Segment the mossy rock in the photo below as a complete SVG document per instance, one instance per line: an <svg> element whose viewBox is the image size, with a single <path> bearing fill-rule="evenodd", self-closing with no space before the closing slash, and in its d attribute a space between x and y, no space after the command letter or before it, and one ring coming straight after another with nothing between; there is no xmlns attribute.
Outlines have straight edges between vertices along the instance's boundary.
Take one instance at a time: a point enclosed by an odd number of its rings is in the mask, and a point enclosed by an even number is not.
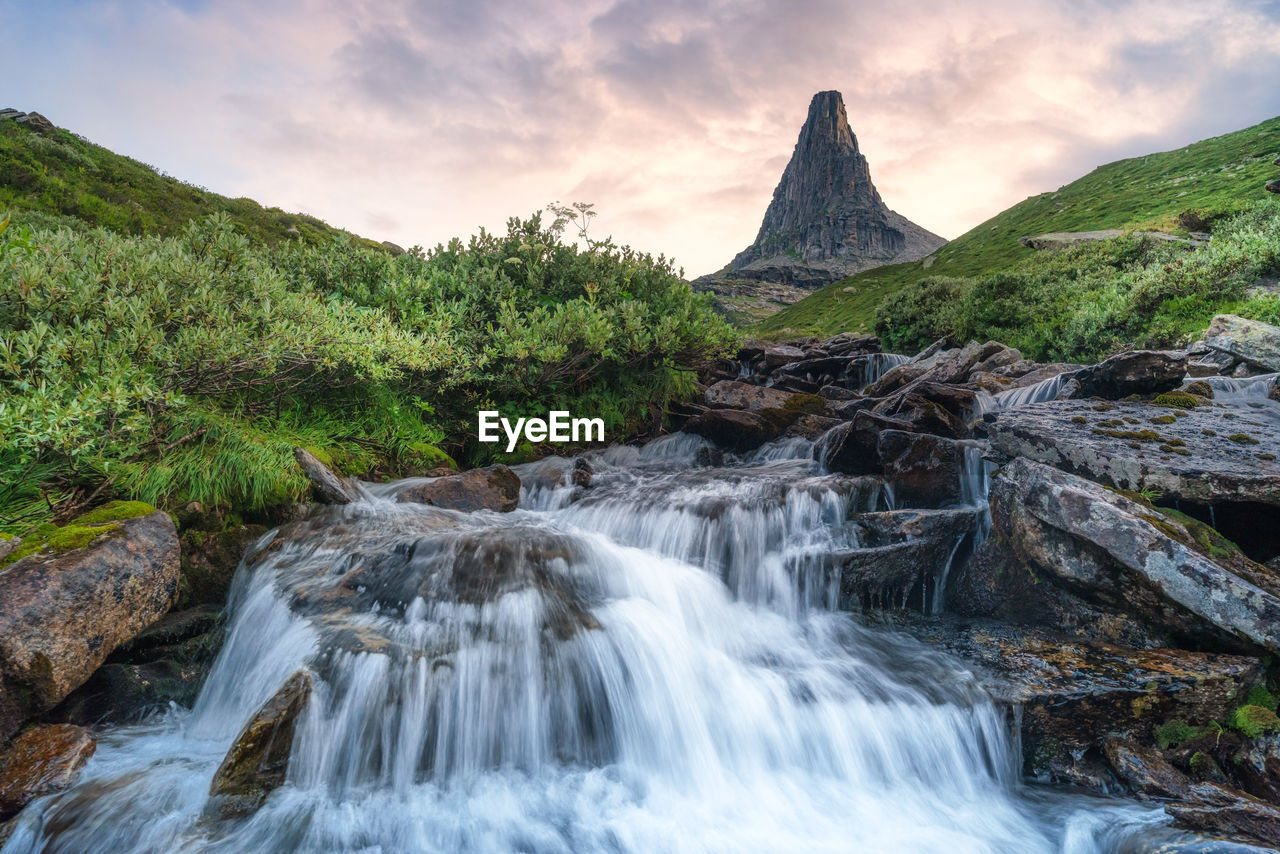
<svg viewBox="0 0 1280 854"><path fill-rule="evenodd" d="M1170 391L1158 395L1150 402L1155 406L1180 409L1193 409L1207 403L1205 399L1184 391Z"/></svg>
<svg viewBox="0 0 1280 854"><path fill-rule="evenodd" d="M153 505L135 501L114 501L79 516L67 525L57 526L50 523L41 524L25 534L21 545L3 558L0 566L8 566L26 557L37 554L57 555L85 548L99 538L119 532L121 521L148 515L157 511Z"/></svg>
<svg viewBox="0 0 1280 854"><path fill-rule="evenodd" d="M1252 436L1242 433L1234 434L1227 437L1230 441L1243 445L1254 445L1259 444L1259 440Z"/></svg>
<svg viewBox="0 0 1280 854"><path fill-rule="evenodd" d="M1275 712L1262 706L1247 704L1237 709L1233 715L1232 726L1250 739L1265 735L1280 732L1280 719Z"/></svg>
<svg viewBox="0 0 1280 854"><path fill-rule="evenodd" d="M1146 516L1144 518L1167 535L1176 540L1217 561L1230 560L1242 554L1238 545L1220 534L1217 530L1195 518L1175 509L1160 507L1155 509L1165 518Z"/></svg>
<svg viewBox="0 0 1280 854"><path fill-rule="evenodd" d="M1189 384L1183 391L1186 393L1207 399L1214 399L1214 394L1213 387L1207 382L1203 380L1198 380Z"/></svg>
<svg viewBox="0 0 1280 854"><path fill-rule="evenodd" d="M1149 419L1152 424L1163 424L1165 425L1173 423L1177 420L1175 416L1171 415L1162 415L1164 416L1159 416Z"/></svg>

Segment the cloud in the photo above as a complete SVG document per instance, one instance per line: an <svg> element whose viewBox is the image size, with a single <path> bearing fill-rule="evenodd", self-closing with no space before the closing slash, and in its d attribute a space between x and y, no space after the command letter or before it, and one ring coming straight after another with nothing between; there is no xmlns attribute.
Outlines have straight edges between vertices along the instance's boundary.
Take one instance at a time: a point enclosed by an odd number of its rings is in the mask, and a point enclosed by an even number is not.
<svg viewBox="0 0 1280 854"><path fill-rule="evenodd" d="M1155 0L1052 2L908 0L897 4L819 0L601 0L532 3L513 0L199 0L103 1L0 7L14 66L33 70L18 107L37 109L92 139L218 191L312 213L378 239L430 245L559 200L593 200L601 214L596 228L645 249L674 255L693 274L717 269L752 240L815 90L840 88L877 185L890 206L941 235L955 236L1020 199L1065 183L1102 162L1237 129L1280 113L1280 8L1254 0Z"/></svg>

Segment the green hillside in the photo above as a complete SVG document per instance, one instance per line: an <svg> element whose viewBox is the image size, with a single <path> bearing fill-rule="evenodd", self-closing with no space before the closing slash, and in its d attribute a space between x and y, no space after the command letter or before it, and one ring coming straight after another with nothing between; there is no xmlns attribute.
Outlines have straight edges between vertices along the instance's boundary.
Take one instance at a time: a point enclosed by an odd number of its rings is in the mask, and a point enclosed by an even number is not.
<svg viewBox="0 0 1280 854"><path fill-rule="evenodd" d="M24 212L55 217L67 217L127 234L172 236L181 232L191 220L225 213L247 237L269 245L296 238L310 244L328 242L344 232L308 215L287 213L277 208L265 208L248 198L231 199L162 174L148 165L100 147L62 128L42 133L10 119L0 119L0 208L20 215Z"/></svg>
<svg viewBox="0 0 1280 854"><path fill-rule="evenodd" d="M1019 237L1050 232L1110 229L1156 230L1183 234L1200 228L1265 196L1262 185L1279 174L1273 162L1280 153L1280 116L1244 130L1198 142L1177 150L1118 161L1101 167L1054 192L1031 197L983 223L940 249L931 262L916 262L879 268L841 280L763 320L753 331L771 337L799 334L831 334L846 330L871 330L875 324L876 310L887 297L928 276L977 277L1013 268L1036 253L1019 245Z"/></svg>

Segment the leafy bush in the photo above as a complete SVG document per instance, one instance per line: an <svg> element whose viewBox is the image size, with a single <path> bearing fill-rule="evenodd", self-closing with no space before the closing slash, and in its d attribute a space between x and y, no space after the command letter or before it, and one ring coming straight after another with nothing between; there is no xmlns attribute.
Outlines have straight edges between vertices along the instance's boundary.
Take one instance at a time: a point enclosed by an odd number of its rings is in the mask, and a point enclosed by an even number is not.
<svg viewBox="0 0 1280 854"><path fill-rule="evenodd" d="M961 340L998 340L1022 350L1029 358L1088 362L1125 348L1175 346L1202 332L1215 313L1232 312L1273 323L1280 321L1280 299L1246 296L1249 284L1280 269L1280 204L1268 200L1218 224L1211 245L1199 249L1133 235L1035 255L1010 271L973 279L927 279L907 287L885 301L878 312L876 328L889 350L909 353L945 334Z"/></svg>
<svg viewBox="0 0 1280 854"><path fill-rule="evenodd" d="M0 527L18 531L57 512L64 518L97 497L121 496L165 506L191 501L255 510L300 497L307 487L291 456L295 444L318 449L345 472L411 473L437 464L448 453L480 459L494 447L474 445L476 408L496 408L514 416L560 408L604 418L613 435L659 416L668 398L692 390L693 368L731 348L735 335L674 272L671 262L598 241L582 249L561 239L566 221L511 220L507 232L396 256L340 239L323 247L296 242L272 249L249 241L224 214L192 223L177 237L133 237L105 231L42 227L21 235L0 234Z"/></svg>

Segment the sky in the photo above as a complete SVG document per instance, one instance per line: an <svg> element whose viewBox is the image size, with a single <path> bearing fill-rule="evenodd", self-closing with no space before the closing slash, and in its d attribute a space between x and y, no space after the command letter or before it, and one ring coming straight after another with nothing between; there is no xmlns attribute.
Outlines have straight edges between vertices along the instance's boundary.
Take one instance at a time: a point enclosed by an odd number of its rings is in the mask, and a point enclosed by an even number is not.
<svg viewBox="0 0 1280 854"><path fill-rule="evenodd" d="M815 91L839 89L876 185L890 208L950 239L1027 196L1055 189L1107 161L1174 148L1280 115L1280 0L1138 0L1134 2L773 0L0 0L0 40L6 58L0 105L42 112L59 126L209 190L315 215L366 237L428 247L561 201L596 204L595 234L676 259L690 277L715 270L752 242Z"/></svg>

